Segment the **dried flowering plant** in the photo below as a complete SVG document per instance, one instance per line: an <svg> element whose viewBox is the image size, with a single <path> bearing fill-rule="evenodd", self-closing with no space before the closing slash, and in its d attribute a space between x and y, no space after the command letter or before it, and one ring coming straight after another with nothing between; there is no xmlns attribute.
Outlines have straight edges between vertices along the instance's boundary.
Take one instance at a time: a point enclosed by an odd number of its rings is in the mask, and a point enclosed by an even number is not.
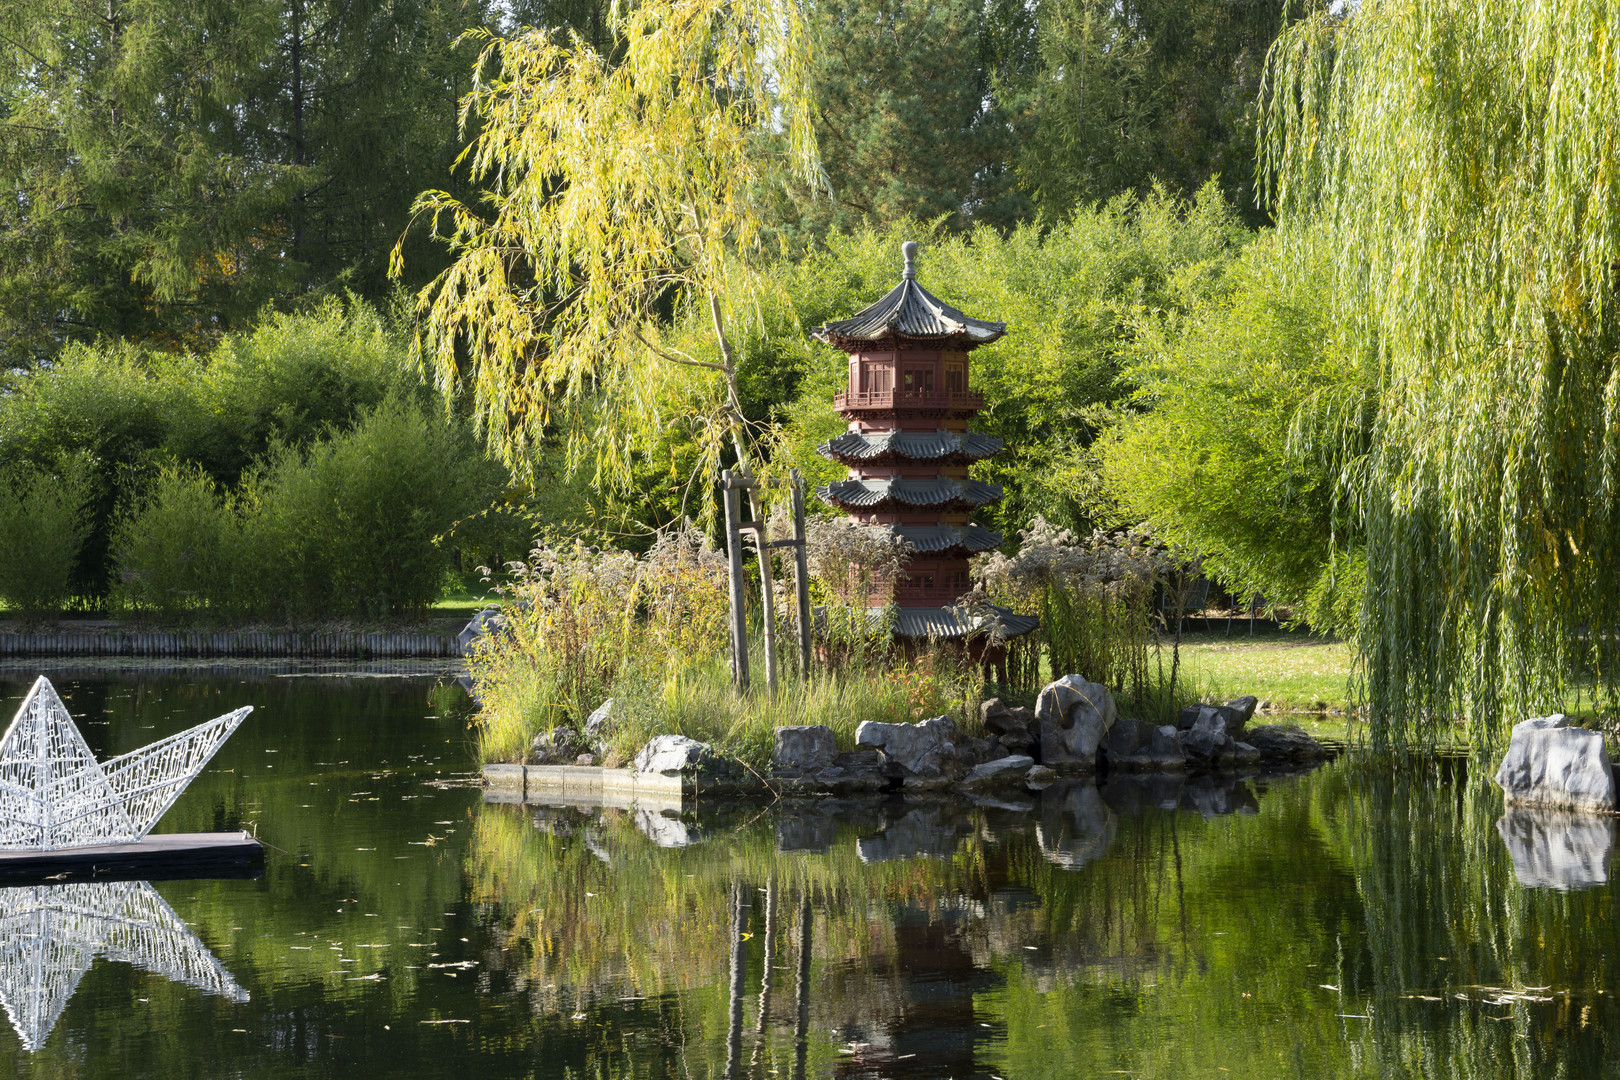
<svg viewBox="0 0 1620 1080"><path fill-rule="evenodd" d="M1009 652L1009 667L1014 683L1036 685L1041 680L1040 651L1045 651L1052 677L1073 673L1110 686L1116 693L1139 703L1157 695L1149 664L1156 642L1157 597L1163 584L1178 576L1179 564L1144 526L1113 533L1098 531L1084 539L1039 517L1022 533L1016 555L990 552L976 558L972 569L977 588L968 605L992 603L1040 615L1041 628Z"/></svg>

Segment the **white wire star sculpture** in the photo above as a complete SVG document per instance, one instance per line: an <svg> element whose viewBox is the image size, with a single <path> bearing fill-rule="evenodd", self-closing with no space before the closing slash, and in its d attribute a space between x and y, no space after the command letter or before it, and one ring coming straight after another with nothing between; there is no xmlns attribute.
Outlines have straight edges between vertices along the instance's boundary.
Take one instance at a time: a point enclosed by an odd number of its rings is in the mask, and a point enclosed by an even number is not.
<svg viewBox="0 0 1620 1080"><path fill-rule="evenodd" d="M52 850L84 846L132 843L143 838L253 709L245 707L106 762L97 762L49 680L39 677L0 742L0 849Z"/></svg>
<svg viewBox="0 0 1620 1080"><path fill-rule="evenodd" d="M0 889L0 1002L27 1051L35 1051L44 1044L81 979L98 955L135 966L237 1002L248 1001L248 995L148 882L85 883Z"/></svg>

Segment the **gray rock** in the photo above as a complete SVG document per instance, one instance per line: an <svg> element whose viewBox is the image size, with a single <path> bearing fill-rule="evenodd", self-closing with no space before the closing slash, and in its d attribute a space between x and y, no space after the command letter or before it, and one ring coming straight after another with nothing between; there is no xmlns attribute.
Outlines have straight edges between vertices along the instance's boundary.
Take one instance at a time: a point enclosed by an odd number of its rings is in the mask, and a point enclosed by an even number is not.
<svg viewBox="0 0 1620 1080"><path fill-rule="evenodd" d="M989 737L979 738L958 738L954 745L954 753L958 761L965 767L971 769L981 764L1008 756L1006 749L997 738Z"/></svg>
<svg viewBox="0 0 1620 1080"><path fill-rule="evenodd" d="M975 787L1015 783L1023 778L1035 763L1031 757L1020 755L1012 755L983 763L973 768L961 782L962 786Z"/></svg>
<svg viewBox="0 0 1620 1080"><path fill-rule="evenodd" d="M1112 693L1102 685L1089 682L1076 675L1067 675L1046 686L1038 698L1035 715L1039 725L1042 763L1048 766L1094 768L1099 747L1118 717Z"/></svg>
<svg viewBox="0 0 1620 1080"><path fill-rule="evenodd" d="M1175 727L1167 726L1160 728L1127 718L1120 718L1105 739L1104 750L1111 768L1129 771L1177 771L1185 768L1186 756L1175 736Z"/></svg>
<svg viewBox="0 0 1620 1080"><path fill-rule="evenodd" d="M460 652L465 655L470 652L473 642L486 635L501 632L505 627L505 620L498 608L493 607L478 611L457 635L457 642Z"/></svg>
<svg viewBox="0 0 1620 1080"><path fill-rule="evenodd" d="M632 768L639 773L654 773L670 776L699 772L713 767L715 756L710 745L679 735L660 735L649 741L635 757Z"/></svg>
<svg viewBox="0 0 1620 1080"><path fill-rule="evenodd" d="M1136 753L1141 745L1149 739L1152 728L1129 717L1120 717L1110 729L1103 742L1103 750L1110 762L1128 758Z"/></svg>
<svg viewBox="0 0 1620 1080"><path fill-rule="evenodd" d="M1231 711L1228 721L1228 733L1235 735L1242 732L1252 717L1259 703L1257 697L1250 695L1245 695L1226 703L1226 708Z"/></svg>
<svg viewBox="0 0 1620 1080"><path fill-rule="evenodd" d="M1230 741L1226 731L1225 710L1219 707L1204 706L1191 729L1180 734L1179 743L1188 761L1209 761L1215 759Z"/></svg>
<svg viewBox="0 0 1620 1080"><path fill-rule="evenodd" d="M1244 741L1259 751L1261 763L1278 764L1319 760L1330 756L1330 750L1296 725L1288 724L1257 725L1244 732Z"/></svg>
<svg viewBox="0 0 1620 1080"><path fill-rule="evenodd" d="M1567 726L1563 715L1525 720L1514 727L1510 745L1495 778L1508 804L1533 805L1579 811L1607 812L1616 809L1615 781L1600 732Z"/></svg>
<svg viewBox="0 0 1620 1080"><path fill-rule="evenodd" d="M1226 722L1226 730L1230 733L1237 731L1241 725L1237 719L1239 711L1228 705L1214 705L1204 703L1185 706L1179 714L1177 728L1183 731L1190 730L1205 711L1213 709ZM1247 723L1246 716L1241 723Z"/></svg>
<svg viewBox="0 0 1620 1080"><path fill-rule="evenodd" d="M1009 708L1000 697L992 697L982 702L980 706L981 722L987 729L998 730L992 720L998 720L1009 713Z"/></svg>
<svg viewBox="0 0 1620 1080"><path fill-rule="evenodd" d="M801 772L811 772L832 766L837 753L835 738L831 729L823 725L783 726L775 729L773 764L777 769Z"/></svg>
<svg viewBox="0 0 1620 1080"><path fill-rule="evenodd" d="M615 700L610 697L589 714L583 726L583 732L586 737L594 742L599 740L607 735L611 729L610 723L614 713L615 705Z"/></svg>
<svg viewBox="0 0 1620 1080"><path fill-rule="evenodd" d="M870 721L864 722L857 728L856 739L858 746L877 748L882 751L886 762L897 765L904 775L929 778L938 777L956 762L954 751L958 733L955 723L947 716L940 716L914 724L889 724Z"/></svg>
<svg viewBox="0 0 1620 1080"><path fill-rule="evenodd" d="M1239 765L1252 765L1260 763L1261 757L1260 751L1252 745L1241 741L1234 741L1230 747L1231 752L1230 756L1233 763Z"/></svg>
<svg viewBox="0 0 1620 1080"><path fill-rule="evenodd" d="M1607 884L1607 867L1615 841L1616 823L1613 818L1585 813L1514 806L1507 810L1497 823L1498 831L1508 849L1517 880L1523 886L1568 890Z"/></svg>
<svg viewBox="0 0 1620 1080"><path fill-rule="evenodd" d="M529 759L531 764L572 764L584 748L576 732L564 726L558 726L548 731L537 734L532 742Z"/></svg>
<svg viewBox="0 0 1620 1080"><path fill-rule="evenodd" d="M581 753L576 758L574 764L578 766L587 767L594 766L596 762L595 754L590 753Z"/></svg>

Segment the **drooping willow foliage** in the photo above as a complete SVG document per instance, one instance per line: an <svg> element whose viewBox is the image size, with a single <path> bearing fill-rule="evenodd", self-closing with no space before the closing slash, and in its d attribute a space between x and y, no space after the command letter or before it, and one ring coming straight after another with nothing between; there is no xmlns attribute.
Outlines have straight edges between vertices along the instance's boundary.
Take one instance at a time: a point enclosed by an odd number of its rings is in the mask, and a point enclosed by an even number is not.
<svg viewBox="0 0 1620 1080"><path fill-rule="evenodd" d="M1366 0L1348 16L1319 11L1296 24L1272 49L1263 103L1262 162L1280 216L1313 221L1329 235L1338 330L1372 365L1377 398L1370 425L1352 430L1338 446L1342 502L1366 536L1367 580L1361 649L1375 747L1395 748L1433 737L1452 719L1465 718L1473 745L1488 749L1511 719L1557 707L1590 672L1600 709L1612 709L1620 696L1620 527L1615 492L1620 460L1620 366L1616 362L1616 295L1620 253L1620 3L1582 0Z"/></svg>

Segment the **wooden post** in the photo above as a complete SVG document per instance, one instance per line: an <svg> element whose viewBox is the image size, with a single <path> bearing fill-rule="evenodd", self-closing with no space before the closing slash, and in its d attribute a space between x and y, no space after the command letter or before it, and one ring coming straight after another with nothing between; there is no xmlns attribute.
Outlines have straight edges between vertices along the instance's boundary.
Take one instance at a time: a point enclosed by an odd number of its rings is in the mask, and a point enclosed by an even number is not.
<svg viewBox="0 0 1620 1080"><path fill-rule="evenodd" d="M748 657L741 543L741 487L735 485L732 472L727 470L722 473L722 484L727 536L729 596L731 613L731 652L733 685L738 692L746 692L749 685Z"/></svg>
<svg viewBox="0 0 1620 1080"><path fill-rule="evenodd" d="M801 675L807 682L810 678L811 666L811 637L808 577L807 540L804 501L805 484L799 470L792 470L792 505L794 532L796 594Z"/></svg>
<svg viewBox="0 0 1620 1080"><path fill-rule="evenodd" d="M771 548L765 519L761 518L752 522L752 528L760 572L762 593L761 598L761 614L763 626L763 646L767 689L773 694L777 688L777 659L775 643L776 633L774 605L774 577L772 569ZM756 486L751 476L744 472L750 488ZM750 501L759 506L757 499Z"/></svg>

